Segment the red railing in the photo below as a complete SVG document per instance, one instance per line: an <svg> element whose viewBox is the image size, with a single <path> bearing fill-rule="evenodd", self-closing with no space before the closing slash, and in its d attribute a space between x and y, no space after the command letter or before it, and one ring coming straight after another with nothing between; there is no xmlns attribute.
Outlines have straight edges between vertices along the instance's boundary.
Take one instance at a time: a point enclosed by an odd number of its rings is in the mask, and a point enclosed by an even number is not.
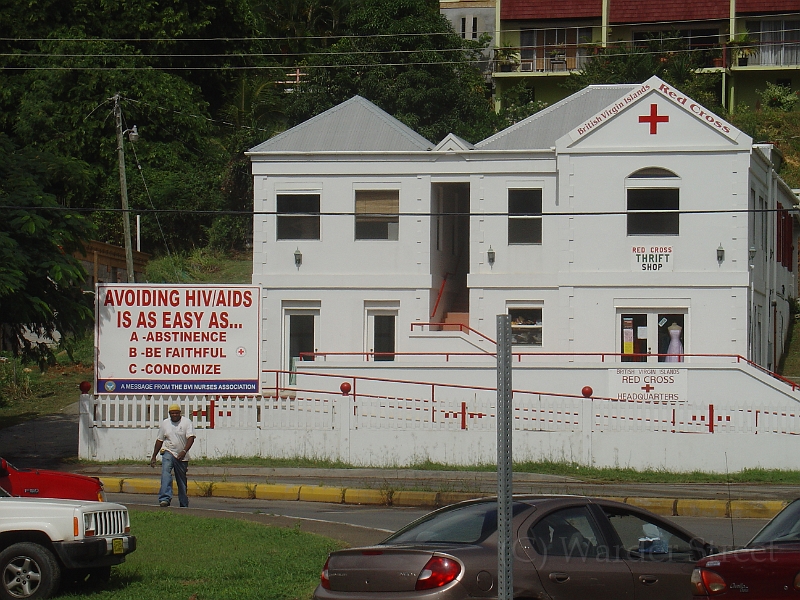
<svg viewBox="0 0 800 600"><path fill-rule="evenodd" d="M715 354L705 353L672 355L664 354L627 354L611 352L513 352L511 357L515 357L517 363L522 363L525 357L552 357L557 358L568 357L599 358L600 363L605 363L607 359L623 364L632 366L649 364L647 358L680 358L678 362L659 361L659 365L676 365L685 364L685 358L699 358L728 359L747 364L764 374L791 387L792 391L800 389L800 383L795 382L756 363L738 354ZM480 357L495 356L494 352L486 351L484 352L394 352L390 354L394 357L443 357L446 362L450 362L451 357L467 357L476 356ZM300 357L312 360L319 358L326 359L330 357L361 357L366 361L375 360L376 356L386 356L388 353L372 352L303 352ZM412 323L412 330L415 325L423 325L445 326L468 330L496 344L494 340L463 324L423 323ZM629 360L638 358L643 360Z"/></svg>
<svg viewBox="0 0 800 600"><path fill-rule="evenodd" d="M435 317L441 299L447 282L448 277L451 273L445 273L440 287L434 307L432 312L430 316L431 319Z"/></svg>

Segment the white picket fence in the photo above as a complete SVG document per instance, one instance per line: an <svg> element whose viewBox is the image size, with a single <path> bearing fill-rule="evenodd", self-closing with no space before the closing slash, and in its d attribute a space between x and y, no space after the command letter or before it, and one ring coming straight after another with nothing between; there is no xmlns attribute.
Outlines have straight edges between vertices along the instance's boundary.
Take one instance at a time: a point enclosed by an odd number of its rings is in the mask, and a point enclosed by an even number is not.
<svg viewBox="0 0 800 600"><path fill-rule="evenodd" d="M209 396L81 396L81 457L99 460L146 457L151 450L157 428L171 403L178 403L197 428L198 439L192 451L195 456L306 456L343 460L358 465L400 466L424 459L463 465L495 461L496 396L493 390L448 387L426 397L408 398L311 392L241 397ZM516 460L562 460L599 466L625 466L679 470L725 470L724 459L730 459L731 468L765 466L796 469L800 414L783 407L758 407L726 401L725 406L654 402L641 402L517 392L513 398L514 450Z"/></svg>

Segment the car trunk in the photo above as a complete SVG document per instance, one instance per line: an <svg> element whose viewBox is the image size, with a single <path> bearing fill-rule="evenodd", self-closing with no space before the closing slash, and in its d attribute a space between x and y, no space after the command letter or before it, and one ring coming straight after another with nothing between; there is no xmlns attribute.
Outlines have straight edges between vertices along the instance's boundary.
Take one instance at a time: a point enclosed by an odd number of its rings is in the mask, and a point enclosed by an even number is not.
<svg viewBox="0 0 800 600"><path fill-rule="evenodd" d="M752 598L774 598L797 595L786 591L793 589L794 578L798 571L798 555L800 548L796 545L784 547L777 545L772 547L747 549L740 550L720 557L722 564L718 566L707 566L706 568L717 572L724 577L729 587L729 592L747 592ZM712 556L706 564L712 564L716 557Z"/></svg>
<svg viewBox="0 0 800 600"><path fill-rule="evenodd" d="M331 554L328 564L328 575L332 591L349 592L402 592L413 591L420 573L434 553L429 550L399 548L370 548L366 549L340 551Z"/></svg>

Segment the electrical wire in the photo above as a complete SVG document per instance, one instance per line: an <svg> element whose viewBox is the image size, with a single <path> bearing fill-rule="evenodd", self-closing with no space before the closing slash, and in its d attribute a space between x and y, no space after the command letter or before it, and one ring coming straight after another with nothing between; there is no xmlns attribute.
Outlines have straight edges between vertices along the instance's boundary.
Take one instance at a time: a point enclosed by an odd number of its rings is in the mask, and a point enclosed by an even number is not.
<svg viewBox="0 0 800 600"><path fill-rule="evenodd" d="M172 37L137 38L104 38L100 37L46 38L0 37L0 42L105 42L159 43L166 42L195 42L199 43L218 42L263 42L310 41L334 41L347 39L447 36L460 35L454 31L449 32L418 32L375 34L351 34L304 36L265 36L176 38ZM608 25L614 27L671 26L682 24L707 24L711 22L724 22L729 20L729 14L717 18L627 22L613 22ZM777 20L784 17L798 17L798 11L779 13L753 13L735 15L737 19L757 20L762 19ZM520 28L518 29L503 29L501 33L518 33L532 28ZM587 19L600 19L602 14L599 13ZM594 27L599 26L593 23L585 27ZM556 29L554 28L538 28L542 29Z"/></svg>

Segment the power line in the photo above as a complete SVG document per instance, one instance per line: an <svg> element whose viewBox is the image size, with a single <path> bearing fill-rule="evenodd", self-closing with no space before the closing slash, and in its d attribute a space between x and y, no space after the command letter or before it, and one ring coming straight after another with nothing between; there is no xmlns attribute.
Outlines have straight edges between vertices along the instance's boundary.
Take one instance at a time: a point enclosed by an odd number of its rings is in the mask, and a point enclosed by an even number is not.
<svg viewBox="0 0 800 600"><path fill-rule="evenodd" d="M740 209L713 209L669 210L657 209L645 210L593 211L580 211L570 212L566 211L546 212L531 214L510 213L502 211L495 211L474 213L440 212L358 213L354 211L321 212L294 212L234 210L222 209L154 209L130 208L126 212L147 214L174 214L248 216L254 215L288 217L333 217L337 216L354 217L374 216L387 217L468 217L472 218L493 217L536 217L613 216L630 215L665 214L694 215L775 213L794 209L778 207L773 209L766 208ZM53 206L0 206L0 210L33 210L87 213L122 213L126 211L122 208L106 207L97 208Z"/></svg>
<svg viewBox="0 0 800 600"><path fill-rule="evenodd" d="M263 36L174 38L176 37L128 38L80 37L38 38L0 37L0 42L120 42L144 43L183 42L206 43L211 42L242 42L331 41L351 39L448 36L460 36L456 31L448 32L419 32L372 34L340 34L305 36ZM611 27L670 26L684 24L707 24L715 22L727 22L731 15L726 14L715 18L628 22L610 22ZM785 17L795 17L800 13L796 11L780 13L757 13L737 14L735 18L749 20L764 19L775 20ZM503 29L501 33L516 33L534 28L520 28L518 29ZM535 29L573 29L579 27L541 27ZM601 19L601 14L591 15L587 20ZM587 23L586 27L595 27L597 23Z"/></svg>

